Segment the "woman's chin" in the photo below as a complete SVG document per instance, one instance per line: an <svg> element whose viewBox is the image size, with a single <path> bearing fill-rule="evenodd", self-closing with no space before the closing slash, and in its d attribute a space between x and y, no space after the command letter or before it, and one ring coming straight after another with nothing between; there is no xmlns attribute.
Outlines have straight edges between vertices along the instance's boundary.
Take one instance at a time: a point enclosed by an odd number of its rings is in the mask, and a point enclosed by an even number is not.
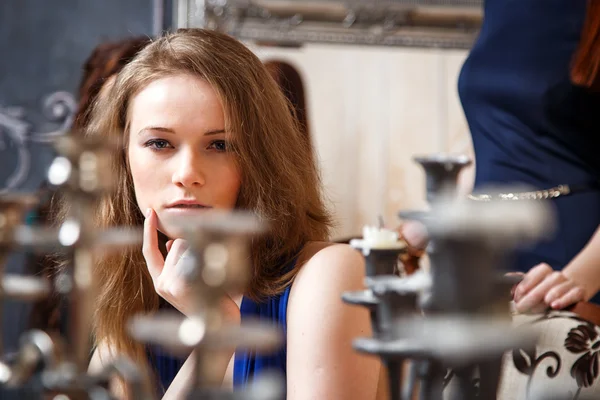
<svg viewBox="0 0 600 400"><path fill-rule="evenodd" d="M200 213L176 213L165 212L161 213L157 213L158 221L158 230L168 237L170 239L175 239L184 238L188 232L198 225L198 217L202 217Z"/></svg>
<svg viewBox="0 0 600 400"><path fill-rule="evenodd" d="M183 238L184 234L182 229L178 227L177 221L172 221L171 219L167 218L164 219L159 216L158 221L158 229L159 233L165 236L169 240L173 240Z"/></svg>
<svg viewBox="0 0 600 400"><path fill-rule="evenodd" d="M243 212L235 214L234 210L224 209L210 209L197 212L188 212L184 213L174 212L157 212L158 222L157 226L159 231L170 239L186 238L190 234L197 232L199 228L203 227L207 228L211 227L223 230L231 229L234 232L238 232L246 231L259 233L264 228L255 215Z"/></svg>
<svg viewBox="0 0 600 400"><path fill-rule="evenodd" d="M162 239L169 240L174 240L180 238L175 235L175 232L173 232L166 230L162 227L159 224L158 230L158 234L164 238Z"/></svg>

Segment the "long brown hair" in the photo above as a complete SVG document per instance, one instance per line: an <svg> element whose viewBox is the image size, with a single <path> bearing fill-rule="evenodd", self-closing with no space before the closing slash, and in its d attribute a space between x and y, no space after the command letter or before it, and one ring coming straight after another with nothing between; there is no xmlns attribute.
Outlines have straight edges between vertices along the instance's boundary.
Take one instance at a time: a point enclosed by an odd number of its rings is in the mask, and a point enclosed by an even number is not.
<svg viewBox="0 0 600 400"><path fill-rule="evenodd" d="M600 91L600 1L596 0L588 0L586 15L581 35L580 42L575 54L571 70L571 80L577 85L587 87L594 91Z"/></svg>
<svg viewBox="0 0 600 400"><path fill-rule="evenodd" d="M124 137L128 134L128 107L133 96L154 80L177 74L190 74L207 81L218 95L224 108L226 131L232 136L233 148L243 178L236 207L254 211L270 224L270 233L252 242L252 279L246 295L257 300L280 293L292 281L297 269L283 275L282 264L294 257L309 240L327 240L332 219L322 200L320 178L311 153L311 147L289 110L289 104L277 85L259 59L240 42L224 34L200 29L184 29L158 39L147 46L120 72L110 90L100 95L92 113L86 135L101 135L110 139ZM140 249L132 248L116 255L106 255L97 262L97 274L100 287L95 318L96 343L107 342L116 353L129 355L139 362L145 362L144 348L127 336L125 328L127 319L137 312L149 312L157 309L159 301ZM144 217L138 208L124 150L114 156L111 173L117 178L117 191L101 200L97 216L98 227L142 225Z"/></svg>

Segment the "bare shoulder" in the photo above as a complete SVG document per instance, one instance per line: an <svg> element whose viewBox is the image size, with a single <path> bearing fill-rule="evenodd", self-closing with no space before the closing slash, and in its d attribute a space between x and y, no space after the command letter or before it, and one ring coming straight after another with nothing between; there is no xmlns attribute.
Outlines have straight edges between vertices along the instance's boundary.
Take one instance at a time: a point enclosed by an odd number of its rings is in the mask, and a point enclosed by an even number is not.
<svg viewBox="0 0 600 400"><path fill-rule="evenodd" d="M112 364L118 357L107 343L102 342L97 346L92 355L88 368L88 373L91 375L97 375L102 373L108 365ZM115 378L110 380L110 391L113 396L118 399L125 399L125 391L122 382L118 379Z"/></svg>
<svg viewBox="0 0 600 400"><path fill-rule="evenodd" d="M108 344L103 342L99 344L95 349L92 355L88 369L88 372L92 374L98 374L102 372L105 367L113 362L116 358L116 357Z"/></svg>
<svg viewBox="0 0 600 400"><path fill-rule="evenodd" d="M344 244L308 244L298 261L302 263L292 286L287 307L287 384L288 400L311 398L349 398L374 399L379 375L379 361L359 354L353 350L352 341L358 337L372 337L369 315L367 310L346 304L342 300L342 294L347 291L359 290L363 288L365 271L363 257L359 252Z"/></svg>
<svg viewBox="0 0 600 400"><path fill-rule="evenodd" d="M304 249L299 260L303 264L296 278L294 285L302 286L306 284L312 286L325 279L335 277L336 285L356 287L357 284L361 285L364 277L364 260L361 253L346 244L338 244L326 242L311 242Z"/></svg>
<svg viewBox="0 0 600 400"><path fill-rule="evenodd" d="M324 306L330 304L337 308L341 302L341 294L346 291L359 290L364 287L364 277L365 273L364 260L360 253L346 244L336 244L324 242L311 242L305 248L301 254L298 261L301 265L291 289L288 310L303 308L317 300Z"/></svg>

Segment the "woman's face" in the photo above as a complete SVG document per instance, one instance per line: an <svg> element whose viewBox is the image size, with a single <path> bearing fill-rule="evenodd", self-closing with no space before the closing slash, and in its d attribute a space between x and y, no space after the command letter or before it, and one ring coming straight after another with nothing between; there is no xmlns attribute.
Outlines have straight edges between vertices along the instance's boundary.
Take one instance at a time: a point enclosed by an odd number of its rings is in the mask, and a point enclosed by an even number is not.
<svg viewBox="0 0 600 400"><path fill-rule="evenodd" d="M154 209L158 217L159 229L172 239L178 236L163 223L171 217L180 218L197 215L211 209L233 209L236 203L241 181L238 166L226 138L223 108L217 95L208 83L196 77L182 74L159 79L151 83L133 97L129 110L128 158L138 204L144 214L148 208Z"/></svg>

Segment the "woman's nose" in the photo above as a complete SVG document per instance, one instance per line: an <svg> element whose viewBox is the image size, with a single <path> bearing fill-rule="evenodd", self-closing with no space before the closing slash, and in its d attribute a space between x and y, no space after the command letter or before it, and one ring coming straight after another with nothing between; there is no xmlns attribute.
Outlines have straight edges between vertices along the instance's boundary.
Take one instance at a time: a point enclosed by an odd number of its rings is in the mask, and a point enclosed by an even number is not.
<svg viewBox="0 0 600 400"><path fill-rule="evenodd" d="M200 157L198 155L194 155L192 151L182 151L179 158L176 163L177 165L172 178L174 184L183 187L188 187L201 186L205 184L205 178L202 169Z"/></svg>

